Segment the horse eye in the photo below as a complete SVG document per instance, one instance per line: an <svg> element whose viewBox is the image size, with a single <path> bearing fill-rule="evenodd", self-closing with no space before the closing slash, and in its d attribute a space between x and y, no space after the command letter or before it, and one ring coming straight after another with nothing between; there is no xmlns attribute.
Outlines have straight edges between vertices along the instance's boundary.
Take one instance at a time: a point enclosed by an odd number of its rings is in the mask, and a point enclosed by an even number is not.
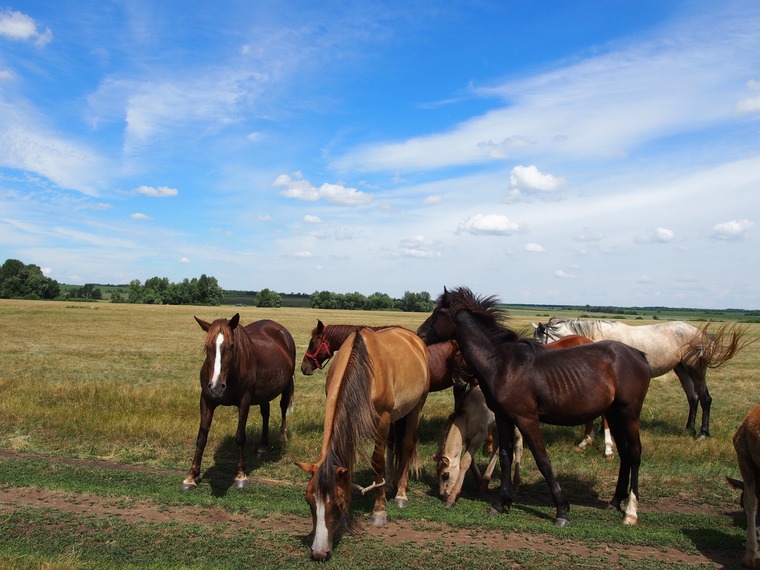
<svg viewBox="0 0 760 570"><path fill-rule="evenodd" d="M442 480L447 481L448 481L449 477L450 477L450 473L448 472L444 472L441 476Z"/></svg>

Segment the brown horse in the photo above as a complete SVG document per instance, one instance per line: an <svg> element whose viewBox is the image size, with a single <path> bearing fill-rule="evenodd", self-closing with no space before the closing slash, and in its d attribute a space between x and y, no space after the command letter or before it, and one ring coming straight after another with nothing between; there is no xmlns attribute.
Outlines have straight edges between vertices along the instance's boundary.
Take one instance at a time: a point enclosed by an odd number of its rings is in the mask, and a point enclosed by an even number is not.
<svg viewBox="0 0 760 570"><path fill-rule="evenodd" d="M458 409L467 389L469 375L455 340L435 344L427 347L430 372L430 392L441 391L453 386L455 402L455 408ZM369 328L376 331L382 330L390 326L367 327L347 324L325 325L319 319L317 325L312 331L310 341L301 363L301 370L304 375L312 375L316 369L322 369L338 350L350 334L364 328Z"/></svg>
<svg viewBox="0 0 760 570"><path fill-rule="evenodd" d="M399 326L375 331L366 327L349 335L329 371L326 382L326 403L322 449L318 463L296 463L312 477L307 485L306 499L310 506L313 522L312 558L319 560L330 558L334 537L343 518L348 518L357 447L363 438L373 438L375 443L371 464L375 475L374 484L360 491L377 488L371 524L381 526L387 521L386 500L386 474L397 487L395 502L400 508L409 505L406 495L409 466L416 444L416 435L420 414L428 393L430 375L424 342L412 332ZM393 465L386 465L385 450L387 445L394 458Z"/></svg>
<svg viewBox="0 0 760 570"><path fill-rule="evenodd" d="M581 335L569 335L543 345L545 348L554 350L556 349L569 348L591 343L593 341ZM612 440L608 424L604 416L602 416L602 427L604 435L605 445L603 455L606 459L612 457ZM585 449L593 440L593 420L586 423L583 439L576 445L580 450Z"/></svg>
<svg viewBox="0 0 760 570"><path fill-rule="evenodd" d="M196 449L189 473L181 486L182 491L195 489L200 476L202 458L215 409L218 405L237 406L239 410L236 438L238 458L236 485L241 488L247 483L244 452L247 419L251 405L259 405L262 417L262 432L259 454L265 452L269 445L269 429L270 401L280 395L281 420L280 437L283 444L287 439L287 413L293 401L294 390L295 344L291 334L282 325L270 320L259 320L244 327L239 325L239 314L235 314L230 320L218 319L210 323L194 317L202 329L207 333L205 343L206 356L200 372L201 393L200 402L200 425L196 442Z"/></svg>
<svg viewBox="0 0 760 570"><path fill-rule="evenodd" d="M641 453L639 430L640 413L649 384L649 365L641 352L615 341L596 342L564 350L546 350L534 340L523 339L500 323L500 313L495 297L478 298L469 289L461 288L450 292L445 289L431 315L417 331L427 344L455 338L468 365L478 379L489 408L495 412L500 443L501 485L499 500L493 507L493 512L501 512L512 505L513 493L510 477L514 425L518 427L551 491L556 509L556 526L567 526L569 505L554 475L540 429L540 422L561 425L579 425L605 414L619 451L620 463L617 486L610 504L618 509L628 496L624 524L635 524L637 520L638 475Z"/></svg>

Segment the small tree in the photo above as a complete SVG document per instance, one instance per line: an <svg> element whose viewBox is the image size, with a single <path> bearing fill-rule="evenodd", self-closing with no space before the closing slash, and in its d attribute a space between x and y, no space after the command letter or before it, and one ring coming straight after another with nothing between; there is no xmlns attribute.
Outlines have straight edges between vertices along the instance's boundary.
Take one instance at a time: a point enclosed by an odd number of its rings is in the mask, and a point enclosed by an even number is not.
<svg viewBox="0 0 760 570"><path fill-rule="evenodd" d="M267 288L265 288L258 293L256 297L256 303L257 307L273 307L277 308L281 307L282 301L281 296L277 293Z"/></svg>

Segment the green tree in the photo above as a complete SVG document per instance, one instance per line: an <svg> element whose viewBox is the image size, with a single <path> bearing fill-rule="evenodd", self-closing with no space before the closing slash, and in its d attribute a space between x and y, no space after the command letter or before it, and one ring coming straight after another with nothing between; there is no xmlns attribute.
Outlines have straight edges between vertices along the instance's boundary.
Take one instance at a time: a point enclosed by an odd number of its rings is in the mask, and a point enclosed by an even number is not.
<svg viewBox="0 0 760 570"><path fill-rule="evenodd" d="M281 307L282 301L281 296L277 293L267 288L265 288L258 293L256 297L256 307Z"/></svg>
<svg viewBox="0 0 760 570"><path fill-rule="evenodd" d="M428 292L414 293L406 291L403 297L399 302L398 306L400 310L407 312L429 312L433 310L434 304L429 293Z"/></svg>
<svg viewBox="0 0 760 570"><path fill-rule="evenodd" d="M366 307L369 310L392 310L394 306L393 299L388 294L377 292L375 292L367 298Z"/></svg>
<svg viewBox="0 0 760 570"><path fill-rule="evenodd" d="M60 286L57 281L45 276L39 266L32 264L26 265L17 259L7 259L0 268L0 298L52 299L60 295Z"/></svg>

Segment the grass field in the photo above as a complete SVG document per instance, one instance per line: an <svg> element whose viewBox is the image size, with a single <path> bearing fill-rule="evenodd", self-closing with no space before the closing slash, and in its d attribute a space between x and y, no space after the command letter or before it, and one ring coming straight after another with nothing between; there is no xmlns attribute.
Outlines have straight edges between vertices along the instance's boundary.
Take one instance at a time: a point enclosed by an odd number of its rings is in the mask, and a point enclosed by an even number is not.
<svg viewBox="0 0 760 570"><path fill-rule="evenodd" d="M52 568L155 567L311 567L306 536L312 523L303 495L306 476L292 462L317 460L321 441L325 371L306 377L297 371L295 404L285 447L276 442L264 459L248 458L252 485L242 491L231 486L237 458L233 439L237 410L224 407L217 412L204 459L205 481L191 494L178 491L190 463L198 426L199 372L204 335L192 315L208 320L240 312L242 323L268 317L283 323L296 339L298 364L315 323L398 324L415 330L427 314L234 307L155 306L1 300L0 305L0 390L0 563L6 567ZM603 460L599 445L580 454L573 449L582 429L545 426L544 431L554 470L571 503L571 527L556 530L551 523L554 510L548 488L526 452L522 492L511 512L498 517L485 516L487 502L495 496L477 497L470 479L457 506L446 510L437 496L433 460L437 435L453 405L450 391L431 394L424 410L418 446L425 465L422 477L411 485L409 510L389 509L390 527L380 533L365 528L342 539L329 563L336 568L408 568L414 565L439 568L670 567L724 567L737 562L743 547L743 520L736 495L725 485L724 476L739 474L730 438L746 412L759 401L760 343L754 343L723 367L707 374L713 401L711 438L699 442L683 432L688 405L674 374L653 380L643 409L640 526L623 528L620 514L602 508L612 495L618 462ZM513 315L511 328L527 331L538 316L527 309ZM360 522L371 509L370 499L355 495L352 510ZM248 425L249 442L259 441L260 415L253 409ZM372 476L367 465L360 461L356 478L366 485ZM760 324L749 324L748 335L760 336ZM279 407L273 406L272 425L279 426Z"/></svg>

